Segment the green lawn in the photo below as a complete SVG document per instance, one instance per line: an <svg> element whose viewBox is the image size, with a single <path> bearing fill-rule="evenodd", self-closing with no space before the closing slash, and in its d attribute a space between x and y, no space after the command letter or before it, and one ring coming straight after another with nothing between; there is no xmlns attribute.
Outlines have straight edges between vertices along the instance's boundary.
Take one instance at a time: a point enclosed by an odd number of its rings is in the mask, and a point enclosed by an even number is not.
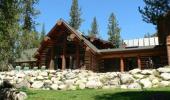
<svg viewBox="0 0 170 100"><path fill-rule="evenodd" d="M145 90L144 91L138 90L129 90L113 89L109 89L105 90L101 89L87 89L83 90L67 91L62 91L44 90L26 90L26 92L28 95L28 100L170 100L170 87L166 87L168 88L157 88Z"/></svg>

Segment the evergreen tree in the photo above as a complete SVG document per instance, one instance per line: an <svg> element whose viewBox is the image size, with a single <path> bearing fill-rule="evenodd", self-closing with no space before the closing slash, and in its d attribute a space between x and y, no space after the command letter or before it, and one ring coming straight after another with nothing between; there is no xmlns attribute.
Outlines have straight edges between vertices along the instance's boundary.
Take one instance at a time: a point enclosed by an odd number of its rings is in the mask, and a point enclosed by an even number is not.
<svg viewBox="0 0 170 100"><path fill-rule="evenodd" d="M120 33L120 29L118 25L118 23L114 14L115 13L111 13L111 14L108 21L109 22L108 25L108 31L109 39L108 40L113 43L116 48L118 48L119 47L121 43L120 44L121 40Z"/></svg>
<svg viewBox="0 0 170 100"><path fill-rule="evenodd" d="M32 31L36 29L35 28L36 22L34 20L39 13L39 12L36 8L35 10L35 5L38 4L39 0L22 0L22 10L23 24L23 29L28 31Z"/></svg>
<svg viewBox="0 0 170 100"><path fill-rule="evenodd" d="M15 59L19 56L20 44L19 37L20 30L19 25L19 14L20 16L19 9L19 4L20 4L18 0L0 0L0 42L0 60L1 66L2 68L3 64L7 66L8 63L13 63Z"/></svg>
<svg viewBox="0 0 170 100"><path fill-rule="evenodd" d="M42 26L41 37L40 35L41 40L43 40L45 36L46 32L45 30L45 26L44 22Z"/></svg>
<svg viewBox="0 0 170 100"><path fill-rule="evenodd" d="M157 23L158 19L164 16L164 14L166 14L170 9L170 0L143 0L146 6L142 9L139 7L139 11L142 15L144 21L148 23L152 23L153 25L157 25Z"/></svg>
<svg viewBox="0 0 170 100"><path fill-rule="evenodd" d="M99 35L99 33L97 21L96 16L95 18L94 16L93 21L91 25L91 29L88 33L90 37L91 36L97 37L95 36Z"/></svg>
<svg viewBox="0 0 170 100"><path fill-rule="evenodd" d="M80 27L82 22L81 15L81 10L78 5L78 0L72 0L72 4L70 14L70 18L69 25L73 27L74 29L78 30Z"/></svg>
<svg viewBox="0 0 170 100"><path fill-rule="evenodd" d="M22 33L22 39L21 37L22 43L21 41L22 45L22 48L23 50L32 48L36 48L38 46L38 42L40 42L40 37L39 39L38 33L35 28L36 23L35 20L34 20L39 13L39 11L35 9L35 5L38 4L39 0L21 0L21 9L22 13L21 16L23 17L22 21L23 19L22 28L23 28ZM28 41L25 41L26 40Z"/></svg>

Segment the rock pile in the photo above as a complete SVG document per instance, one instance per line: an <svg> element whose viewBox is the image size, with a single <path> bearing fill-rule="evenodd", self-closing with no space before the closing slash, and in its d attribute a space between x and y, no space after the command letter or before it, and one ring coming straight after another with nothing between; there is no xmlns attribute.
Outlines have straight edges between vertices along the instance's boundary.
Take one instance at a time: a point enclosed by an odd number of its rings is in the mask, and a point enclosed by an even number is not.
<svg viewBox="0 0 170 100"><path fill-rule="evenodd" d="M4 81L0 86L0 100L25 100L27 97L26 93L24 92L19 91L15 88L14 88L12 84L11 85L8 81Z"/></svg>
<svg viewBox="0 0 170 100"><path fill-rule="evenodd" d="M112 88L133 89L151 88L154 87L163 87L170 86L170 67L161 67L163 68L153 69L147 69L143 70L137 69L130 70L129 72L122 72L124 73L118 72L97 73L96 73L86 70L78 70L80 69L72 70L66 70L62 71L58 70L36 70L18 71L14 70L9 72L0 72L0 83L4 80L8 80L18 88L25 87L29 88L42 89L64 90L72 90L90 88L96 89L101 88L105 89Z"/></svg>

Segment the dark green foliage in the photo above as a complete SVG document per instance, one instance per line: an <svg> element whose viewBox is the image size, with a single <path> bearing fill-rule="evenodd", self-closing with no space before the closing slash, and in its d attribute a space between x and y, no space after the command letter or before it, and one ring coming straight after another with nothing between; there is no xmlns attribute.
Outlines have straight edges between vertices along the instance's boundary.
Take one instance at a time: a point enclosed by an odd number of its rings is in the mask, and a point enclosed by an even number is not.
<svg viewBox="0 0 170 100"><path fill-rule="evenodd" d="M23 29L26 30L30 31L35 30L35 29L36 21L35 23L34 19L39 13L39 11L35 9L35 5L40 1L38 0L21 0L21 8L22 14L23 20L22 18L23 22Z"/></svg>
<svg viewBox="0 0 170 100"><path fill-rule="evenodd" d="M20 41L18 40L19 38L20 33L19 22L18 24L19 20L19 1L17 0L0 0L0 42L0 59L1 67L6 67L3 65L6 65L8 63L13 63L14 59L18 57L19 55L18 51L19 53Z"/></svg>
<svg viewBox="0 0 170 100"><path fill-rule="evenodd" d="M94 16L93 21L91 25L91 30L88 32L89 36L95 36L95 38L98 34L99 36L99 33L97 21L96 16L95 18Z"/></svg>
<svg viewBox="0 0 170 100"><path fill-rule="evenodd" d="M45 28L45 24L43 22L42 29L40 37L41 39L39 40L43 40L46 34Z"/></svg>
<svg viewBox="0 0 170 100"><path fill-rule="evenodd" d="M70 18L69 25L73 27L74 29L78 30L80 27L82 22L81 15L81 10L78 5L78 0L72 0L72 4L70 14Z"/></svg>
<svg viewBox="0 0 170 100"><path fill-rule="evenodd" d="M142 15L144 21L148 23L152 23L153 25L157 25L157 23L158 19L164 16L170 9L170 0L143 0L145 4L145 6L142 10L139 6L139 11Z"/></svg>
<svg viewBox="0 0 170 100"><path fill-rule="evenodd" d="M113 43L116 48L118 48L120 45L121 40L120 35L120 29L118 25L118 23L114 14L115 13L111 13L111 14L108 21L109 22L108 25L108 31L109 39L108 40Z"/></svg>
<svg viewBox="0 0 170 100"><path fill-rule="evenodd" d="M21 41L22 41L21 43L23 51L25 49L35 48L38 47L39 41L40 43L40 38L38 33L35 29L36 22L34 20L39 13L39 12L36 8L35 10L35 5L38 4L39 0L21 0L21 16L22 18L23 16L23 20L21 17L21 21L22 22L24 23L21 23L22 27L23 30L22 31ZM28 41L25 41L26 40Z"/></svg>
<svg viewBox="0 0 170 100"><path fill-rule="evenodd" d="M37 32L36 32L34 28L34 24L35 22L33 20L35 16L34 8L34 4L35 4L39 1L37 0L0 0L0 42L0 69L3 67L7 68L7 66L9 63L14 64L15 59L19 57L21 52L23 49L27 49L35 47L37 47L39 42L39 36ZM22 19L23 17L24 19L24 20Z"/></svg>

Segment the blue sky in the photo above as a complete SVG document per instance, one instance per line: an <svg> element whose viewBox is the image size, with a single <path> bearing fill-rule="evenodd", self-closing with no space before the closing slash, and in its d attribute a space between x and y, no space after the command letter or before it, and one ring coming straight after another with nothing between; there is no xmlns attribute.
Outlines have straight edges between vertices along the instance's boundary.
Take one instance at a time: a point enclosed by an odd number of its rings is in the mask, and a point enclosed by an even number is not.
<svg viewBox="0 0 170 100"><path fill-rule="evenodd" d="M119 24L119 26L121 29L121 37L124 39L131 39L143 37L145 33L155 33L156 31L155 27L151 24L145 23L142 19L141 15L138 11L138 6L144 6L143 0L79 0L79 6L81 7L82 11L82 16L81 16L84 20L84 21L81 26L80 30L84 32L86 32L90 29L92 20L93 20L94 16L96 16L99 27L100 36L101 38L106 40L108 38L107 33L107 27L109 15L113 12L115 14ZM52 27L56 24L57 20L61 18L67 21L69 20L69 14L72 1L73 0L40 0L39 5L38 3L37 9L39 9L41 13L37 18L36 21L37 21L41 24L37 27L38 31L41 31L42 23L45 23L45 28L47 33L49 32Z"/></svg>

